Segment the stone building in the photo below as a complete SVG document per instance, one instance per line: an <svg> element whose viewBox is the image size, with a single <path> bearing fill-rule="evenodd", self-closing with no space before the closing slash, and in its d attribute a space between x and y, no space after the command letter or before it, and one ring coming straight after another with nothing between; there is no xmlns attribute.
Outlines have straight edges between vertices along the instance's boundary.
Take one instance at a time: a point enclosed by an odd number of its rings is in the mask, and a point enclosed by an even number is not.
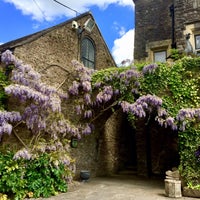
<svg viewBox="0 0 200 200"><path fill-rule="evenodd" d="M84 63L85 66L99 70L99 69L116 66L116 65L103 38L99 29L91 13L87 12L67 21L53 27L47 29L4 44L0 45L0 53L7 49L11 49L16 57L22 60L26 63L32 65L35 69L40 70L45 68L53 64L68 67L72 60L77 60Z"/></svg>
<svg viewBox="0 0 200 200"><path fill-rule="evenodd" d="M65 80L70 81L70 74L73 70L71 62L73 60L77 60L84 63L84 66L98 70L110 67L116 67L115 61L111 55L107 46L96 23L94 18L89 11L74 18L55 26L10 42L0 45L0 51L1 53L8 49L12 51L15 56L26 64L30 64L34 69L40 72L42 76L42 80L49 84L57 87L61 85ZM78 144L78 148L71 149L72 153L76 160L77 166L77 175L81 169L86 169L91 170L93 176L95 176L97 171L98 157L98 138L96 134L83 138ZM8 139L4 139L4 143L12 141L12 147L16 146L18 141L17 138L11 135ZM9 100L9 103L12 107L14 111L19 105L15 102L10 102L13 100ZM28 133L22 128L18 134L22 134L21 131L25 132L26 137L28 137ZM70 108L64 109L66 113L70 113ZM26 141L28 138L22 138Z"/></svg>
<svg viewBox="0 0 200 200"><path fill-rule="evenodd" d="M165 63L167 57L170 56L170 48L176 48L182 52L190 53L199 54L200 50L200 0L153 0L133 0L135 4L135 8L136 10L135 14L136 18L135 29L135 44L134 57L136 61L142 60L151 61L149 62L158 61L164 61Z"/></svg>
<svg viewBox="0 0 200 200"><path fill-rule="evenodd" d="M91 171L92 176L108 175L125 170L130 170L137 174L150 176L156 174L160 175L167 170L174 166L178 166L176 134L166 129L163 130L154 120L146 126L147 118L137 121L134 129L129 122L126 115L119 109L113 113L110 109L103 115L95 123L95 133L84 137L79 141L77 148L72 148L71 153L76 160L77 168L77 176L81 170L87 169ZM86 13L73 19L51 28L2 45L0 47L1 52L8 48L14 52L15 56L22 60L27 64L31 64L36 70L40 71L44 80L52 85L58 86L70 75L67 72L73 71L70 62L74 59L81 61L88 67L97 69L116 66L96 24L93 26L94 19L90 13ZM83 28L84 24L88 26L88 30ZM154 40L160 34L154 36ZM144 49L141 44L140 49ZM143 42L145 39L143 34ZM167 35L165 38L168 41ZM143 56L147 55L144 52ZM9 137L8 141L12 140ZM69 109L65 112L69 112Z"/></svg>

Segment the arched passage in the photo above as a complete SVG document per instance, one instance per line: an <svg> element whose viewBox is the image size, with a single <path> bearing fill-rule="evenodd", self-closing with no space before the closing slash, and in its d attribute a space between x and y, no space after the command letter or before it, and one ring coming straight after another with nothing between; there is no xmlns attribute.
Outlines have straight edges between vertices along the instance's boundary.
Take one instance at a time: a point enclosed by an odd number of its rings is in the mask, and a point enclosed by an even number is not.
<svg viewBox="0 0 200 200"><path fill-rule="evenodd" d="M121 159L122 163L119 165L124 167L124 170L129 169L135 170L137 174L151 177L152 176L163 176L167 170L171 170L174 167L178 167L179 163L178 146L178 133L168 128L164 128L159 126L157 122L154 119L150 120L146 118L142 119L138 119L135 123L135 127L133 128L128 121L125 115L121 128L121 132L120 130L122 140L119 142L119 146L121 146L121 152L125 151L125 153L121 154L120 157L125 159ZM123 167L118 169L123 170Z"/></svg>
<svg viewBox="0 0 200 200"><path fill-rule="evenodd" d="M148 176L163 176L166 170L170 170L174 167L178 167L179 163L178 146L178 136L177 132L170 130L172 129L160 127L155 120L147 120L146 118L138 119L135 123L134 127L128 122L127 115L119 111L110 116L112 117L107 120L105 127L104 134L102 139L101 154L100 158L99 163L104 163L102 170L105 174L110 174L119 172L125 170L131 170L135 173L139 175Z"/></svg>

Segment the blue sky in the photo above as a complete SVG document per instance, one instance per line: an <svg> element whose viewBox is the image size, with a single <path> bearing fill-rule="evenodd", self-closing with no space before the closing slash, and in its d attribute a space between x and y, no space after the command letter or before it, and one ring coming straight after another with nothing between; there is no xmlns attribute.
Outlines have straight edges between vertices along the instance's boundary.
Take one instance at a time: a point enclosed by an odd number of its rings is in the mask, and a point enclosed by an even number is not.
<svg viewBox="0 0 200 200"><path fill-rule="evenodd" d="M61 3L75 10L79 13L83 13L89 11L91 11L100 30L117 64L120 64L124 60L133 60L134 34L134 4L132 0L83 0L79 1L71 0L57 0ZM0 0L0 16L1 22L0 43L4 43L47 28L65 21L76 16L75 12L60 5L53 0Z"/></svg>

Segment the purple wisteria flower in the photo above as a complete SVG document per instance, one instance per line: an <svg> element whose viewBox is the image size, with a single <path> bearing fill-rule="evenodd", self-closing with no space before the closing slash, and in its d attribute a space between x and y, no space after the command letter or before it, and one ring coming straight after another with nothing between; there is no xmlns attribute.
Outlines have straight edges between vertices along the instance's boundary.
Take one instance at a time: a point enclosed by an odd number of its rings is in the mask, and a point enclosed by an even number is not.
<svg viewBox="0 0 200 200"><path fill-rule="evenodd" d="M132 113L132 114L142 118L143 117L147 116L146 115L146 114L142 106L142 105L137 104L136 102L132 104L129 103L125 101L123 101L122 103L121 101L121 106L123 110L123 112Z"/></svg>
<svg viewBox="0 0 200 200"><path fill-rule="evenodd" d="M167 111L165 109L161 108L159 108L158 111L158 115L159 117L163 117L167 116Z"/></svg>
<svg viewBox="0 0 200 200"><path fill-rule="evenodd" d="M119 89L115 89L114 91L114 95L116 95L116 96L120 94L120 90Z"/></svg>
<svg viewBox="0 0 200 200"><path fill-rule="evenodd" d="M113 91L112 86L104 86L104 87L103 91L99 92L97 96L96 97L96 102L99 103L108 102L113 96Z"/></svg>
<svg viewBox="0 0 200 200"><path fill-rule="evenodd" d="M177 115L176 118L178 122L179 120L180 126L179 130L184 131L185 131L187 123L188 123L194 120L198 120L199 122L200 118L200 108L188 108L184 109L181 109Z"/></svg>
<svg viewBox="0 0 200 200"><path fill-rule="evenodd" d="M126 77L125 72L121 72L119 75L120 80L121 79L124 79Z"/></svg>
<svg viewBox="0 0 200 200"><path fill-rule="evenodd" d="M15 57L10 50L6 50L6 51L2 53L1 58L2 63L3 63L7 64L5 65L12 64L15 62Z"/></svg>
<svg viewBox="0 0 200 200"><path fill-rule="evenodd" d="M131 104L125 101L121 102L121 106L124 112L129 112L139 117L145 117L146 115L146 111L151 112L153 107L154 108L159 109L162 104L162 99L154 95L144 95L137 99L136 102Z"/></svg>
<svg viewBox="0 0 200 200"><path fill-rule="evenodd" d="M142 75L140 73L133 68L134 69L130 69L125 72L125 75L126 79L130 79L133 78L137 79Z"/></svg>
<svg viewBox="0 0 200 200"><path fill-rule="evenodd" d="M78 95L79 91L79 86L80 86L78 82L77 81L73 81L73 83L71 87L68 89L70 90L68 90L70 94L74 95Z"/></svg>
<svg viewBox="0 0 200 200"><path fill-rule="evenodd" d="M155 72L155 71L158 67L158 65L156 64L149 64L151 65L144 66L142 71L144 75L145 74L150 73L150 74Z"/></svg>
<svg viewBox="0 0 200 200"><path fill-rule="evenodd" d="M48 103L50 108L51 108L53 112L61 112L61 99L57 96L51 96L51 98L50 98Z"/></svg>
<svg viewBox="0 0 200 200"><path fill-rule="evenodd" d="M2 136L5 132L6 133L10 135L12 132L12 125L10 123L22 121L20 120L22 119L20 113L18 112L14 112L0 111L0 140Z"/></svg>
<svg viewBox="0 0 200 200"><path fill-rule="evenodd" d="M174 131L178 129L177 124L176 126L175 119L172 117L168 117L165 121L165 128L169 127L168 126L172 128L173 131L174 129Z"/></svg>
<svg viewBox="0 0 200 200"><path fill-rule="evenodd" d="M32 154L30 153L28 149L24 148L20 150L16 152L16 153L13 158L15 160L21 159L30 160L32 158Z"/></svg>
<svg viewBox="0 0 200 200"><path fill-rule="evenodd" d="M11 111L13 112L4 111L0 111L0 123L3 123L4 121L11 122L17 122L21 121L21 116L19 112Z"/></svg>
<svg viewBox="0 0 200 200"><path fill-rule="evenodd" d="M61 163L66 166L69 166L71 162L70 163L70 158L66 156L60 160Z"/></svg>
<svg viewBox="0 0 200 200"><path fill-rule="evenodd" d="M91 118L92 116L92 111L90 110L86 110L84 113L84 118Z"/></svg>
<svg viewBox="0 0 200 200"><path fill-rule="evenodd" d="M198 115L198 112L200 109L187 108L185 109L181 109L178 114L177 116L177 120L182 121L184 121L186 119L192 119L196 116L194 115Z"/></svg>
<svg viewBox="0 0 200 200"><path fill-rule="evenodd" d="M85 82L81 82L83 83L81 84L83 88L84 91L87 92L91 91L92 90L91 83L92 82L87 81L83 81Z"/></svg>
<svg viewBox="0 0 200 200"><path fill-rule="evenodd" d="M88 93L87 92L84 96L84 98L86 105L87 105L91 104L92 100L91 102L91 95Z"/></svg>
<svg viewBox="0 0 200 200"><path fill-rule="evenodd" d="M130 91L134 94L138 94L138 90L134 88Z"/></svg>
<svg viewBox="0 0 200 200"><path fill-rule="evenodd" d="M143 104L141 103L146 102L147 104L152 106L155 107L159 108L162 104L162 99L157 96L148 94L148 95L141 96L136 102L139 104Z"/></svg>
<svg viewBox="0 0 200 200"><path fill-rule="evenodd" d="M53 152L57 150L57 147L54 145L47 145L46 147L46 151L51 152Z"/></svg>
<svg viewBox="0 0 200 200"><path fill-rule="evenodd" d="M92 130L89 124L86 124L85 128L82 130L82 134L85 135L91 134Z"/></svg>
<svg viewBox="0 0 200 200"><path fill-rule="evenodd" d="M82 110L80 105L78 105L75 107L76 113L77 115L81 115L82 114Z"/></svg>
<svg viewBox="0 0 200 200"><path fill-rule="evenodd" d="M4 133L8 133L6 134L10 135L12 131L12 125L6 122L3 122L0 126L0 136L4 135L2 134Z"/></svg>

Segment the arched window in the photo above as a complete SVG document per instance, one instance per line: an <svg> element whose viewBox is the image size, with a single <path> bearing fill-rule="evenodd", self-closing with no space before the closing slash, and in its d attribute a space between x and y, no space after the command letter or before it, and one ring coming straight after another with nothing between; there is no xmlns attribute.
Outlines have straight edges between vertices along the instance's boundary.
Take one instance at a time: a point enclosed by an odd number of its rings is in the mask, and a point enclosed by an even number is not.
<svg viewBox="0 0 200 200"><path fill-rule="evenodd" d="M81 42L81 61L83 62L84 66L92 69L95 69L95 48L93 42L88 38L83 38Z"/></svg>

